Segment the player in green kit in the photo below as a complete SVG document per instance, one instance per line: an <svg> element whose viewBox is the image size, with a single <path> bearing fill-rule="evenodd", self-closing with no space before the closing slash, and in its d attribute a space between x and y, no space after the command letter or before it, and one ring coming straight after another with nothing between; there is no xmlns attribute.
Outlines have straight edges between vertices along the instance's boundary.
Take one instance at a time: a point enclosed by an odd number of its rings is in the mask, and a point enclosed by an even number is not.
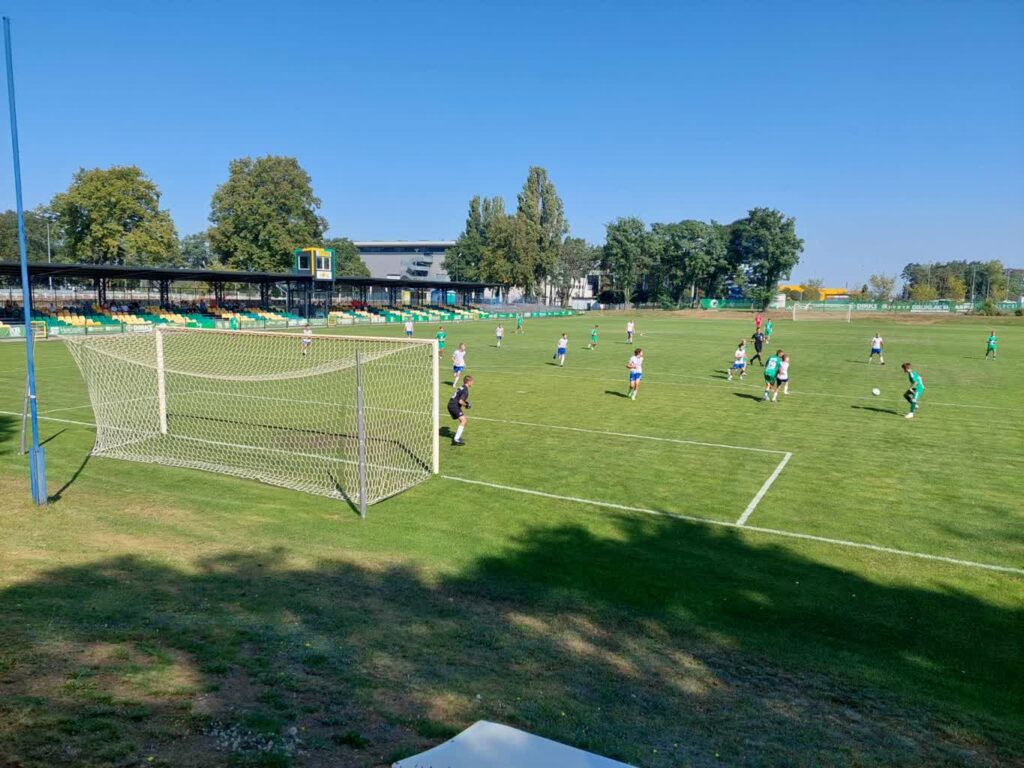
<svg viewBox="0 0 1024 768"><path fill-rule="evenodd" d="M766 322L764 329L764 333L766 342L770 342L773 332L773 322L770 318Z"/></svg>
<svg viewBox="0 0 1024 768"><path fill-rule="evenodd" d="M778 381L777 379L780 367L782 350L778 350L777 352L769 357L765 364L764 370L765 388L763 400L767 401L772 401L772 395L778 391Z"/></svg>
<svg viewBox="0 0 1024 768"><path fill-rule="evenodd" d="M911 363L907 362L902 365L902 370L908 374L910 388L905 392L904 397L910 405L910 412L904 417L908 419L914 418L915 414L920 406L920 399L923 394L925 388L921 375L912 369Z"/></svg>
<svg viewBox="0 0 1024 768"><path fill-rule="evenodd" d="M592 350L596 350L598 343L598 325L595 325L591 332L591 340L589 345L587 349Z"/></svg>
<svg viewBox="0 0 1024 768"><path fill-rule="evenodd" d="M518 313L516 317L516 333L519 334L524 332L524 318L522 313Z"/></svg>
<svg viewBox="0 0 1024 768"><path fill-rule="evenodd" d="M991 359L995 359L997 355L997 346L998 338L993 330L987 340L987 346L985 356L987 360L991 353Z"/></svg>
<svg viewBox="0 0 1024 768"><path fill-rule="evenodd" d="M447 335L444 326L440 326L438 331L436 334L438 345L439 356L443 357L445 349Z"/></svg>

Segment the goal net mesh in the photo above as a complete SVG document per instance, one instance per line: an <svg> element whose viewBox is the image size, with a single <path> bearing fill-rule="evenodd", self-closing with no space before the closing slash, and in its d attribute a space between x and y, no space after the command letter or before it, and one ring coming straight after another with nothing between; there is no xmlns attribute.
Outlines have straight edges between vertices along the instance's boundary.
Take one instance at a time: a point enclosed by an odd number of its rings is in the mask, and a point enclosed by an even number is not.
<svg viewBox="0 0 1024 768"><path fill-rule="evenodd" d="M85 380L98 428L93 455L224 473L297 490L356 502L359 497L359 464L357 374L361 378L365 432L366 503L373 503L417 484L436 472L436 354L433 342L342 336L314 336L306 340L295 334L164 328L145 333L67 338L68 347Z"/></svg>

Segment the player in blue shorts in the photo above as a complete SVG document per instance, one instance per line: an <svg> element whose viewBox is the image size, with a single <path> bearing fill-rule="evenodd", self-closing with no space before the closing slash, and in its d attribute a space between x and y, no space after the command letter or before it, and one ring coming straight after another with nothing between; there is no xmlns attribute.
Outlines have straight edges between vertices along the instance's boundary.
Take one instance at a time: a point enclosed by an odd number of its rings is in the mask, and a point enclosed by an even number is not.
<svg viewBox="0 0 1024 768"><path fill-rule="evenodd" d="M452 359L453 361L453 387L458 389L458 384L459 378L464 370L465 366L466 347L464 343L460 343L457 349L453 351Z"/></svg>
<svg viewBox="0 0 1024 768"><path fill-rule="evenodd" d="M555 357L558 361L559 366L564 367L564 364L567 351L568 341L567 334L564 332L559 340L555 355Z"/></svg>
<svg viewBox="0 0 1024 768"><path fill-rule="evenodd" d="M644 354L642 348L636 348L633 355L627 364L629 372L629 397L632 401L636 399L643 376L643 370L642 372Z"/></svg>
<svg viewBox="0 0 1024 768"><path fill-rule="evenodd" d="M746 353L745 340L741 339L734 354L734 360L728 374L727 380L732 381L734 374L738 375L741 380L746 376Z"/></svg>
<svg viewBox="0 0 1024 768"><path fill-rule="evenodd" d="M868 364L870 364L871 360L877 355L882 366L886 365L884 364L883 339L877 331L871 341L871 350L869 355Z"/></svg>

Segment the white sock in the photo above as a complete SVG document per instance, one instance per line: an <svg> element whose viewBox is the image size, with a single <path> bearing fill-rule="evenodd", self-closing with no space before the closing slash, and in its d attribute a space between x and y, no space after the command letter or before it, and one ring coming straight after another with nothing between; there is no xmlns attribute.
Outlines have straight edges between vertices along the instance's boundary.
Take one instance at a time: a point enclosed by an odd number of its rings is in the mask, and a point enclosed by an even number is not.
<svg viewBox="0 0 1024 768"><path fill-rule="evenodd" d="M461 438L464 429L464 425L460 425L457 429L454 438L455 441L459 441Z"/></svg>

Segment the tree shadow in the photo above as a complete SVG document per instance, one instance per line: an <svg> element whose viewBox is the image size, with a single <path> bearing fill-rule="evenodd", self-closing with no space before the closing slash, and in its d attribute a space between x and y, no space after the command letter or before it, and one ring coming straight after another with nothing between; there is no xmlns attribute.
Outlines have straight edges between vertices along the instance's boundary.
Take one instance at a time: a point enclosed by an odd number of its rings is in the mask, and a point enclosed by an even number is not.
<svg viewBox="0 0 1024 768"><path fill-rule="evenodd" d="M855 405L851 405L851 408L885 414L898 415L896 416L902 415L899 411L888 408L882 408L873 406Z"/></svg>
<svg viewBox="0 0 1024 768"><path fill-rule="evenodd" d="M1014 759L1024 750L1019 703L1024 684L1022 610L984 603L956 589L921 589L872 581L734 531L685 522L621 516L603 536L575 524L528 528L459 571L442 577L405 566L337 559L299 565L300 550L259 549L197 557L177 567L143 552L50 569L0 590L0 765L133 765L148 760L158 765L383 765L433 745L478 719L496 720L639 765L814 764L829 753L829 765L956 764L968 748L979 765ZM970 717L952 720L941 708L952 699Z"/></svg>
<svg viewBox="0 0 1024 768"><path fill-rule="evenodd" d="M16 428L19 424L14 417L4 414L0 414L0 447L4 447L2 452L6 452L10 449L6 447L8 439L15 434Z"/></svg>

